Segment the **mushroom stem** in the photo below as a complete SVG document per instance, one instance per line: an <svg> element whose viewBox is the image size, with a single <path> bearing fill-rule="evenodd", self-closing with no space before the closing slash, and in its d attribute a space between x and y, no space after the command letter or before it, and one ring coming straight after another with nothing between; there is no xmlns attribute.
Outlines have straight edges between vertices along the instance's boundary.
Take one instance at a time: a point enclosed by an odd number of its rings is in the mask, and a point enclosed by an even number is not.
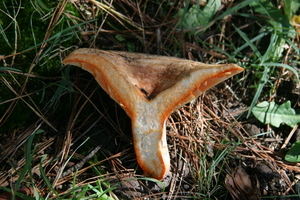
<svg viewBox="0 0 300 200"><path fill-rule="evenodd" d="M133 133L134 147L138 163L143 170L146 176L155 178L159 180L163 179L165 175L170 169L170 160L169 155L166 138L166 130L165 126L166 122L166 119L162 119L161 113L157 112L152 112L152 117L146 119L144 113L137 113L136 117L132 119L132 129Z"/></svg>

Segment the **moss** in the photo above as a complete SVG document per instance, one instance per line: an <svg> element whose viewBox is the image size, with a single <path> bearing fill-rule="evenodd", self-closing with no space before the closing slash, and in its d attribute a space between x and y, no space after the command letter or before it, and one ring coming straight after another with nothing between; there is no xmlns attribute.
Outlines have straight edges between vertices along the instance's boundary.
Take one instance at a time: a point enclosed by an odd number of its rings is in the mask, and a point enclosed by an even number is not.
<svg viewBox="0 0 300 200"><path fill-rule="evenodd" d="M53 13L52 10L56 7L56 2L51 0L37 1L31 0L33 1L22 1L21 5L15 3L19 2L12 1L4 3L4 12L0 12L0 22L2 30L2 35L0 35L0 55L10 55L14 53L14 49L17 52L23 52L20 59L16 60L15 67L24 71L28 71L29 68L39 50L39 46L43 41L46 33ZM39 69L36 69L36 73L47 71L60 67L57 63L57 59L49 60L52 52L61 45L67 47L73 44L76 40L72 36L62 43L61 39L65 40L66 38L61 38L57 34L58 37L51 41L49 41L43 53L45 53L39 63L40 64ZM61 32L69 27L69 23L65 23L70 19L62 15L61 19L54 29L51 36L52 36ZM72 13L79 17L78 11L68 2L66 9ZM7 58L6 63L9 64L11 60ZM45 65L40 65L44 63L48 63ZM17 19L14 22L13 18ZM30 50L25 52L25 50Z"/></svg>
<svg viewBox="0 0 300 200"><path fill-rule="evenodd" d="M58 52L61 47L68 47L74 44L77 40L71 32L69 20L65 15L62 15L60 20L54 28L51 34L52 40L50 40L37 61L35 59L39 51L40 45L43 41L54 10L57 5L57 1L46 0L16 1L11 0L2 2L3 8L0 14L0 55L10 56L5 59L5 63L10 67L21 70L23 72L27 73L34 62L36 65L31 73L36 75L49 77L54 76L60 76L61 63ZM2 127L0 132L9 132L22 126L39 117L21 100L19 100L13 110L9 115L9 118ZM45 96L36 94L30 96L41 111L46 106L51 99L58 86L52 86L45 91ZM42 89L49 84L53 84L53 80L45 81L38 78L32 78L27 82L26 89L27 94ZM14 80L15 79L20 85L24 84L26 77L22 75L14 75L13 78L4 73L0 72L0 76L4 76L14 89L19 92L20 88ZM1 82L0 87L0 102L6 101L17 97L6 85ZM80 17L78 11L73 7L71 3L67 3L66 11ZM11 103L0 104L0 113L5 113ZM24 100L31 104L29 98L24 98ZM18 54L14 56L15 51Z"/></svg>

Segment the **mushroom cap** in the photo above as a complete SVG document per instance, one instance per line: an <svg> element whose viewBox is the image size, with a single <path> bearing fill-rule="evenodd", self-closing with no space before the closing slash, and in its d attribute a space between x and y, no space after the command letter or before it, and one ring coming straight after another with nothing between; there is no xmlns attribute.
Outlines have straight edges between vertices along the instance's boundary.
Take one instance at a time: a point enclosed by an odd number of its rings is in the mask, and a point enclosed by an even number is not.
<svg viewBox="0 0 300 200"><path fill-rule="evenodd" d="M158 179L162 179L170 168L170 164L166 138L165 122L169 115L177 108L201 95L204 91L234 75L244 70L235 64L215 64L211 65L205 64L199 62L170 57L137 53L110 51L106 51L94 49L82 49L76 50L66 57L63 63L78 66L90 72L95 78L100 85L110 96L113 99L120 104L132 120L132 126L134 145L138 163L146 175Z"/></svg>

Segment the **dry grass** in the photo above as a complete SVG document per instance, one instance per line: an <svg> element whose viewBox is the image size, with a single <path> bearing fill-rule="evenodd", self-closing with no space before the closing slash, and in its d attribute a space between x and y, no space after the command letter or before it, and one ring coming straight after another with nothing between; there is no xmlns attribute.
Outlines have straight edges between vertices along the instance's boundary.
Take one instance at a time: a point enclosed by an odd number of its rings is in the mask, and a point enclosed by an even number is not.
<svg viewBox="0 0 300 200"><path fill-rule="evenodd" d="M1 132L0 173L0 188L20 189L19 186L33 188L42 198L70 198L80 194L94 198L95 190L101 191L104 199L143 198L187 199L191 198L232 199L224 186L225 179L233 173L238 166L244 167L251 180L263 175L265 180L260 180L260 192L265 196L276 196L299 195L296 185L299 185L299 180L300 164L284 162L284 151L291 137L298 127L284 131L260 124L252 118L248 119L245 116L255 89L250 88L257 80L251 68L242 75L231 79L208 91L193 102L181 108L172 114L167 123L168 141L172 167L168 178L164 182L165 187L154 180L142 177L142 172L136 162L132 142L129 118L99 87L90 75L78 69L62 68L61 74L50 77L33 73L48 59L60 61L72 50L81 46L94 48L122 50L174 56L201 61L206 63L233 60L230 55L241 41L232 27L232 23L241 30L250 31L255 21L249 18L240 18L230 15L221 20L212 20L209 26L195 28L197 32L205 30L203 34L189 36L190 30L176 29L175 24L179 23L179 18L174 17L179 8L185 8L185 1L176 1L172 4L166 2L160 3L152 1L139 2L130 0L109 2L87 1L73 1L61 0L49 14L48 27L42 43L26 50L15 48L12 54L1 57L5 66L14 67L19 54L34 53L34 57L31 62L24 64L28 67L25 73L7 69L1 69L1 81L4 87L13 94L11 98L1 98L0 106L5 106L5 112L1 114L0 123L3 126L15 119L11 117L16 110L17 105L21 104L32 112L32 118L10 132ZM70 29L62 31L62 35L72 32L77 41L67 47L56 41L57 27L60 23L68 23ZM282 70L279 78L274 79L275 90L279 88L282 81L293 79L292 75ZM222 6L217 15L235 6L234 1L222 1ZM249 66L249 60L244 58L235 58L236 62ZM285 52L284 58L292 58L295 52L290 50ZM43 104L36 97L36 93L43 94ZM74 6L79 14L70 11L70 6ZM254 125L259 131L248 129L249 125ZM44 86L37 84L33 80L43 81ZM34 191L30 190L28 195L33 195ZM273 94L270 98L280 98ZM251 58L250 51L246 57ZM295 38L294 43L300 42ZM62 22L63 17L68 20Z"/></svg>

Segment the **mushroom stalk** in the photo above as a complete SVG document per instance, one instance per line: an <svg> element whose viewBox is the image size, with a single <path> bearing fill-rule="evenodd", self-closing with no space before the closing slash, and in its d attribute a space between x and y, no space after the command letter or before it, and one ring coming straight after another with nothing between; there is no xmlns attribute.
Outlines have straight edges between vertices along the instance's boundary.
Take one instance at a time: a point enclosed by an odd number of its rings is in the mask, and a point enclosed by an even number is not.
<svg viewBox="0 0 300 200"><path fill-rule="evenodd" d="M170 168L170 161L166 137L166 118L163 117L158 109L153 108L151 104L147 104L146 106L141 109L137 109L136 116L132 118L132 128L134 144L134 147L138 163L143 170L146 176L153 177L159 180L163 179L165 174ZM147 112L149 116L145 117L145 112Z"/></svg>

